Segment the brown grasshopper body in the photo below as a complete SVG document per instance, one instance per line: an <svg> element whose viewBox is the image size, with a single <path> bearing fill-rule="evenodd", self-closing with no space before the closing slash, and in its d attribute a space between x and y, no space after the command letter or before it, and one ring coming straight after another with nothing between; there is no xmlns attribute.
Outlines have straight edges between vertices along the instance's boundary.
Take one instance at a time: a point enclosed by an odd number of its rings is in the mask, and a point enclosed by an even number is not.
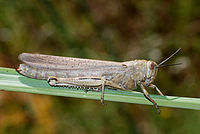
<svg viewBox="0 0 200 134"><path fill-rule="evenodd" d="M158 65L152 61L142 60L138 60L123 62L117 62L96 60L76 58L63 57L37 54L23 53L19 55L19 59L23 62L16 70L21 74L31 78L40 79L46 79L51 86L63 86L70 87L85 88L85 91L91 90L94 91L101 91L102 93L101 98L101 102L104 103L104 88L105 86L122 90L132 90L137 88L137 86L140 86L146 98L152 102L155 106L158 112L160 112L156 103L149 95L144 86L151 87L157 90L160 95L163 95L159 89L154 85L152 83L156 77L159 65L161 66L166 61L179 51L180 49L172 55L167 59Z"/></svg>

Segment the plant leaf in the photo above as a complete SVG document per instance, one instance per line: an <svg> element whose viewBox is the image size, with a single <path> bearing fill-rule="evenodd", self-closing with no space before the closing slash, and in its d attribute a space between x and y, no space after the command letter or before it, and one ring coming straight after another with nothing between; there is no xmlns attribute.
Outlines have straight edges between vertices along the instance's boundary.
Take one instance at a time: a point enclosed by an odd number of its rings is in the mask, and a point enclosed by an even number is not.
<svg viewBox="0 0 200 134"><path fill-rule="evenodd" d="M53 95L58 96L73 97L78 98L91 99L100 100L101 94L101 92L94 92L90 91L86 93L82 90L70 89L71 88L53 87L49 86L46 80L40 80L28 78L19 74L13 69L0 67L0 90L5 91L10 91L21 92L38 94ZM200 110L200 99L198 98L181 97L173 96L172 96L171 96L150 95L158 104L159 106L163 106L180 108L193 109ZM114 90L106 89L105 92L105 100L110 101L122 102L127 103L132 103L143 104L152 105L152 103L147 100L144 96L143 93L132 91L128 91Z"/></svg>

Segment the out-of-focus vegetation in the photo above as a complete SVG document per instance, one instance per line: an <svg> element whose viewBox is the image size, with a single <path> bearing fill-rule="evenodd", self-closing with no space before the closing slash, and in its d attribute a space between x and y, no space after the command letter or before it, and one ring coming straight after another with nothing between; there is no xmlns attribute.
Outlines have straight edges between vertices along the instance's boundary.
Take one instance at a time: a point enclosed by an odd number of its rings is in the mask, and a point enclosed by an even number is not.
<svg viewBox="0 0 200 134"><path fill-rule="evenodd" d="M81 57L108 60L123 61L135 59L149 59L160 62L178 48L182 48L181 52L174 57L170 62L182 62L183 64L179 66L160 69L155 83L165 95L200 97L200 90L199 86L200 80L200 64L199 60L200 46L200 1L196 0L185 0L157 1L153 0L145 1L95 0L96 1L72 0L67 1L61 0L31 0L27 1L19 0L0 0L0 66L16 68L19 63L17 55L23 52L27 52L49 54L65 56ZM161 133L165 134L172 133L199 133L200 116L199 111L177 109L161 107L161 115L156 114L154 107L141 105L108 102L105 108L98 101L57 97L0 91L0 133L10 134L11 133L35 133L39 134L47 133L51 134L62 133L139 133L153 133L151 134ZM148 90L152 93L157 93L152 90Z"/></svg>

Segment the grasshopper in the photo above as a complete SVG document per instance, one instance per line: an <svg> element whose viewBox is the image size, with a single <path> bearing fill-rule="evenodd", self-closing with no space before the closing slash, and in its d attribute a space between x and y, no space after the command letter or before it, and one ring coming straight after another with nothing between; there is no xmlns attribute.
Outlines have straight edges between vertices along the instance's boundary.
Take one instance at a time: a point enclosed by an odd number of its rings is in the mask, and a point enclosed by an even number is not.
<svg viewBox="0 0 200 134"><path fill-rule="evenodd" d="M101 103L104 104L104 92L105 86L111 88L115 88L121 90L132 90L137 88L138 85L141 88L144 95L156 108L158 113L160 112L157 104L149 95L145 87L150 87L156 90L159 94L163 96L162 92L158 89L156 85L152 84L156 77L159 68L165 66L178 65L176 64L169 64L165 65L163 64L176 54L180 49L180 48L166 59L159 64L153 61L149 60L137 60L122 62L118 62L97 60L77 58L65 57L47 55L39 54L23 53L19 55L19 60L23 61L16 70L21 74L31 78L39 79L43 79L47 80L50 86L60 86L80 88L85 89L85 91L94 91L101 92Z"/></svg>

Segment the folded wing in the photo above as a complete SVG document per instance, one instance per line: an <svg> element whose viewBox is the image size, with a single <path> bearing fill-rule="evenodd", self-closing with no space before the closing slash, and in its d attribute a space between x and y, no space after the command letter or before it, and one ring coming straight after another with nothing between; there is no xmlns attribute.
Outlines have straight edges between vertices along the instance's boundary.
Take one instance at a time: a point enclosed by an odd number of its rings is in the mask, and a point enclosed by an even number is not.
<svg viewBox="0 0 200 134"><path fill-rule="evenodd" d="M74 77L83 77L88 76L86 77L92 76L99 77L103 76L108 77L112 75L117 72L122 72L124 71L124 67L121 62L104 61L100 60L84 59L80 58L76 58L64 57L47 55L39 54L23 53L19 55L19 59L25 64L21 64L17 70L18 70L18 72L24 75L32 78L45 79L46 79L50 76L63 77L73 78Z"/></svg>

